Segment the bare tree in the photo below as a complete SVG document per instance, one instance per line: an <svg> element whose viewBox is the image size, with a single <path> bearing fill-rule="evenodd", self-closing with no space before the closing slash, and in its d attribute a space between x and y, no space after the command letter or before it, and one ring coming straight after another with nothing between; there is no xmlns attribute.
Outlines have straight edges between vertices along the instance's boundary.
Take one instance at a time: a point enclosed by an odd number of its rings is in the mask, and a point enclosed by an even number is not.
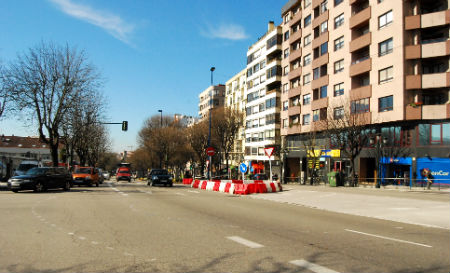
<svg viewBox="0 0 450 273"><path fill-rule="evenodd" d="M340 148L343 155L350 159L350 168L351 186L357 186L357 181L355 178L355 161L357 157L361 152L363 148L367 146L368 141L368 137L366 125L370 123L369 116L370 112L366 113L352 113L351 110L350 103L344 103L343 111L337 117L331 112L328 119L328 132L330 136L332 145Z"/></svg>
<svg viewBox="0 0 450 273"><path fill-rule="evenodd" d="M187 127L187 131L188 143L192 149L195 155L197 161L201 170L204 171L207 158L206 152L205 151L208 146L208 121L204 120L188 128Z"/></svg>
<svg viewBox="0 0 450 273"><path fill-rule="evenodd" d="M28 111L38 124L38 132L41 141L49 145L54 167L58 165L58 150L60 142L61 129L61 125L65 116L79 97L98 89L100 85L99 75L94 67L89 64L84 52L71 48L67 45L62 47L49 43L41 43L40 45L30 49L27 53L18 56L17 61L10 66L9 75L12 81L13 85L12 91L14 95L16 105L18 110Z"/></svg>
<svg viewBox="0 0 450 273"><path fill-rule="evenodd" d="M0 64L0 118L2 117L6 109L6 106L10 98L10 91L8 87L8 80L6 72L4 67Z"/></svg>
<svg viewBox="0 0 450 273"><path fill-rule="evenodd" d="M317 121L312 124L309 132L303 135L302 134L303 139L302 143L305 150L308 162L308 168L307 166L308 176L310 181L310 185L313 185L316 179L318 179L317 167L319 163L320 158L323 154L324 145L323 140L319 137L322 135L319 129L324 128L326 123L325 121Z"/></svg>
<svg viewBox="0 0 450 273"><path fill-rule="evenodd" d="M226 166L226 170L228 174L229 162L229 157L234 145L237 134L243 122L243 113L240 111L232 109L221 107L223 108L218 108L213 111L212 116L214 117L212 123L213 130L218 147L223 156Z"/></svg>

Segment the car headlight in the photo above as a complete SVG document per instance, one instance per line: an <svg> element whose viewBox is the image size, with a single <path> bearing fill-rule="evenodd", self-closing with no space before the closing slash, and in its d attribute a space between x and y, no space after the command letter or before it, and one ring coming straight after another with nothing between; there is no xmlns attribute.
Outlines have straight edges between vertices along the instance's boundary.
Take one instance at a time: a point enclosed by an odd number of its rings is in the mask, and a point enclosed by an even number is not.
<svg viewBox="0 0 450 273"><path fill-rule="evenodd" d="M153 176L152 178L153 180L157 180L159 178L157 176Z"/></svg>
<svg viewBox="0 0 450 273"><path fill-rule="evenodd" d="M170 175L169 180L173 180L173 177L171 176Z"/></svg>

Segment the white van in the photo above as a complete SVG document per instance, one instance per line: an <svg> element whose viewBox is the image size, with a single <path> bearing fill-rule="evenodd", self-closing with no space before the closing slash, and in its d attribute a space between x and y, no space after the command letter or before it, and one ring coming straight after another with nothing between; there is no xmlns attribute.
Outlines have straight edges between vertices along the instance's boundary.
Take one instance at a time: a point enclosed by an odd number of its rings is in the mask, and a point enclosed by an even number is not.
<svg viewBox="0 0 450 273"><path fill-rule="evenodd" d="M15 171L14 176L24 175L29 169L36 167L42 167L42 165L39 161L35 160L25 160L21 162L18 167Z"/></svg>

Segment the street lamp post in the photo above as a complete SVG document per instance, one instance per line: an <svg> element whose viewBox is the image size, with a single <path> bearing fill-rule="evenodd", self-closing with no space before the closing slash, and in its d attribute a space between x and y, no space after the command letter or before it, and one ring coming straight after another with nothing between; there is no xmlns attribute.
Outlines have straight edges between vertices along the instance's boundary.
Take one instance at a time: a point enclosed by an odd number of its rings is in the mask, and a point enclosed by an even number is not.
<svg viewBox="0 0 450 273"><path fill-rule="evenodd" d="M380 188L381 186L381 165L380 163L382 155L382 150L384 146L387 142L387 138L385 137L383 138L381 134L377 134L370 138L370 143L371 145L375 145L376 151L377 175L376 188Z"/></svg>
<svg viewBox="0 0 450 273"><path fill-rule="evenodd" d="M159 113L160 111L160 128L162 128L162 123L163 119L162 118L162 114L163 110L158 110ZM162 159L160 156L160 161L159 168L162 169Z"/></svg>
<svg viewBox="0 0 450 273"><path fill-rule="evenodd" d="M211 73L211 85L212 91L210 92L209 111L209 126L208 143L208 147L211 147L211 111L213 106L213 102L212 97L214 89L213 80L213 73L215 69L215 67L211 67L210 69ZM209 156L208 173L208 180L210 180L211 176L211 172L212 158L213 157Z"/></svg>
<svg viewBox="0 0 450 273"><path fill-rule="evenodd" d="M163 110L158 110L159 113L160 111L160 126L162 129L162 120L163 122L162 114Z"/></svg>

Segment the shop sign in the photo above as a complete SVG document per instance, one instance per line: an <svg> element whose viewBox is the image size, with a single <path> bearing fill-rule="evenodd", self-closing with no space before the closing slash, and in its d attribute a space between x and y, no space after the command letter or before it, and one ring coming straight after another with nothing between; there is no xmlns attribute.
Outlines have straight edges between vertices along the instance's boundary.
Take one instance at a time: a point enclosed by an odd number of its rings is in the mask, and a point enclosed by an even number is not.
<svg viewBox="0 0 450 273"><path fill-rule="evenodd" d="M330 157L334 158L338 158L342 155L341 154L339 149L314 149L314 153L312 155L312 153L309 149L308 153L310 157L321 157L330 158Z"/></svg>

